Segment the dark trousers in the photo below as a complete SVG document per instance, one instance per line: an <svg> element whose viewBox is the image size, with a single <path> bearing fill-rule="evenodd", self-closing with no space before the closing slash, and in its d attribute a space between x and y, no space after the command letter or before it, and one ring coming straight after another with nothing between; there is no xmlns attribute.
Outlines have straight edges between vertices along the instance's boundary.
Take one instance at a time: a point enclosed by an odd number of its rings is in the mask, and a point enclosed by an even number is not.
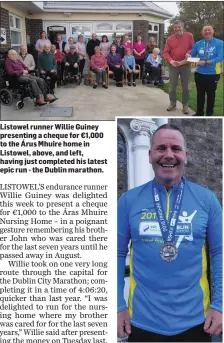
<svg viewBox="0 0 224 343"><path fill-rule="evenodd" d="M38 95L43 94L45 97L47 93L46 84L44 80L44 79L31 75L27 74L29 75L22 75L18 76L18 79L17 79L20 83L24 83L28 80L31 86L33 95L35 97L40 96Z"/></svg>
<svg viewBox="0 0 224 343"><path fill-rule="evenodd" d="M67 77L69 72L73 75L77 75L78 73L78 67L76 68L74 67L74 63L70 63L69 65L65 65L65 70L64 74L66 78Z"/></svg>
<svg viewBox="0 0 224 343"><path fill-rule="evenodd" d="M154 82L159 82L160 80L161 70L159 66L157 67L152 66L151 73L152 80L154 80Z"/></svg>
<svg viewBox="0 0 224 343"><path fill-rule="evenodd" d="M45 71L46 75L45 73L46 77L50 77L50 89L53 91L55 87L55 84L58 79L57 72L55 72Z"/></svg>
<svg viewBox="0 0 224 343"><path fill-rule="evenodd" d="M220 75L212 74L214 75L209 75L201 74L197 72L195 72L195 80L197 91L197 114L202 115L204 115L205 95L206 93L207 95L207 104L206 115L209 116L213 115L215 102L215 95L217 87L218 82L220 78Z"/></svg>
<svg viewBox="0 0 224 343"><path fill-rule="evenodd" d="M116 82L121 82L123 77L123 68L121 67L119 68L111 66L108 68L112 71L113 71Z"/></svg>
<svg viewBox="0 0 224 343"><path fill-rule="evenodd" d="M83 75L83 71L85 64L85 59L81 59L79 63L79 70L81 74L82 77Z"/></svg>
<svg viewBox="0 0 224 343"><path fill-rule="evenodd" d="M131 328L131 334L129 337L128 342L211 342L211 337L209 334L205 333L203 329L204 323L203 323L188 330L180 334L172 336L166 336L154 333L137 328L132 325Z"/></svg>

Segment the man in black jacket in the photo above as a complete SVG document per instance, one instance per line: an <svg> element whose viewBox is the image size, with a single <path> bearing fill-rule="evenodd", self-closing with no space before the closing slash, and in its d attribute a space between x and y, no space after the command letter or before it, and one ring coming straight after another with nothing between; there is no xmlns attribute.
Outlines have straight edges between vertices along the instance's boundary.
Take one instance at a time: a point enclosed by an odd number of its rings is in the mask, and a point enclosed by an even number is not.
<svg viewBox="0 0 224 343"><path fill-rule="evenodd" d="M73 76L78 74L79 62L79 55L76 51L76 48L73 44L71 47L70 45L70 50L68 54L65 57L65 79L68 75L68 72L71 72Z"/></svg>
<svg viewBox="0 0 224 343"><path fill-rule="evenodd" d="M100 45L100 41L97 38L96 32L92 34L92 40L91 38L87 44L87 48L86 46L87 53L89 57L89 60L91 60L92 55L96 54L95 53L95 47Z"/></svg>

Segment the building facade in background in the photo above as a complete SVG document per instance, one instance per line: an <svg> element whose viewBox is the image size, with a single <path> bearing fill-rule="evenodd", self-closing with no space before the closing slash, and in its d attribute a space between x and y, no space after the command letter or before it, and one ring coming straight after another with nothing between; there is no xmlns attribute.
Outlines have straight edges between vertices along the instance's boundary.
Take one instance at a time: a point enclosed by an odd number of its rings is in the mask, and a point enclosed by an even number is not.
<svg viewBox="0 0 224 343"><path fill-rule="evenodd" d="M188 161L185 170L185 174L186 178L208 188L214 192L222 204L222 119L186 119L182 118L176 119L169 119L165 118L155 119L143 118L133 119L133 118L118 119L118 143L117 147L118 153L118 197L127 190L138 186L145 183L154 178L154 173L148 159L148 152L150 148L150 137L157 127L169 122L180 127L186 138L187 146L189 152Z"/></svg>
<svg viewBox="0 0 224 343"><path fill-rule="evenodd" d="M83 34L87 42L93 33L97 33L99 39L105 33L111 42L119 35L128 34L131 41L135 41L137 35L141 35L146 44L150 36L154 36L160 48L163 49L164 41L164 21L172 17L170 13L151 2L134 1L126 2L106 1L102 2L92 1L57 1L35 2L27 1L23 2L7 1L1 3L0 15L1 21L1 47L7 49L12 47L17 51L20 44L30 44L34 45L39 36L41 30L45 30L51 41L55 41L56 34L60 33L66 42L71 35L77 41L78 34Z"/></svg>

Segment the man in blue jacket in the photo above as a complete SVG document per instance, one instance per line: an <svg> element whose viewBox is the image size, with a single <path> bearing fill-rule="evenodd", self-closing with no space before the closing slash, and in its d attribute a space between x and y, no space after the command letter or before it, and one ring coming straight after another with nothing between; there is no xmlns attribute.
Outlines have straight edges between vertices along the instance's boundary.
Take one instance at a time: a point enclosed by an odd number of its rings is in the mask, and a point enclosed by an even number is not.
<svg viewBox="0 0 224 343"><path fill-rule="evenodd" d="M118 203L118 337L124 337L129 335L129 342L211 342L211 334L219 335L222 329L222 218L221 207L215 195L207 189L184 178L183 174L188 154L184 138L180 130L176 126L165 124L157 129L153 135L149 155L149 161L152 165L155 175L153 180L141 186L128 191L121 196ZM128 309L123 295L125 262L129 241L131 241L130 256L130 285ZM205 242L206 238L209 245L209 251L212 261L213 281L214 287L211 302L207 273L207 264Z"/></svg>
<svg viewBox="0 0 224 343"><path fill-rule="evenodd" d="M206 116L212 116L214 112L215 96L217 86L220 76L222 70L223 52L223 41L220 40L213 37L214 33L214 30L212 26L204 26L202 32L204 39L196 42L191 53L192 58L193 57L197 56L201 59L198 63L196 72L195 73L195 80L197 91L197 110L194 116L203 116L204 114L205 94L207 94L207 101ZM223 115L224 113L220 113L218 114Z"/></svg>

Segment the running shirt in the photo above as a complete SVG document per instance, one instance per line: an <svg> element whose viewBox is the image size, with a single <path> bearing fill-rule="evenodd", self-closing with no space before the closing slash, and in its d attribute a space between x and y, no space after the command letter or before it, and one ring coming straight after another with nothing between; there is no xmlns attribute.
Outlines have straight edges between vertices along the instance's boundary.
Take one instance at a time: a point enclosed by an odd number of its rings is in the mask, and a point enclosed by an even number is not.
<svg viewBox="0 0 224 343"><path fill-rule="evenodd" d="M208 64L204 66L197 66L197 72L203 74L213 75L216 74L220 74L222 70L222 66L221 65L224 57L223 54L223 41L220 40L215 38L210 39L212 40L204 40L204 39L197 42L195 44L191 53L191 56L194 57L198 56L200 59L200 61L212 60L213 64Z"/></svg>
<svg viewBox="0 0 224 343"><path fill-rule="evenodd" d="M204 322L205 318L210 307L222 312L222 220L221 207L215 195L207 189L199 185L185 180L184 194L175 236L175 243L178 248L178 256L173 262L166 262L160 256L160 249L164 243L157 218L152 192L152 181L123 194L120 198L118 204L118 312L127 309L123 294L125 261L128 250L128 244L131 239L130 258L130 286L128 306L132 324L136 327L163 335L176 335ZM167 192L165 188L156 182L166 218L168 221L176 198L178 184ZM214 287L211 305L207 275L207 264L205 242L206 235L208 240L212 263Z"/></svg>

